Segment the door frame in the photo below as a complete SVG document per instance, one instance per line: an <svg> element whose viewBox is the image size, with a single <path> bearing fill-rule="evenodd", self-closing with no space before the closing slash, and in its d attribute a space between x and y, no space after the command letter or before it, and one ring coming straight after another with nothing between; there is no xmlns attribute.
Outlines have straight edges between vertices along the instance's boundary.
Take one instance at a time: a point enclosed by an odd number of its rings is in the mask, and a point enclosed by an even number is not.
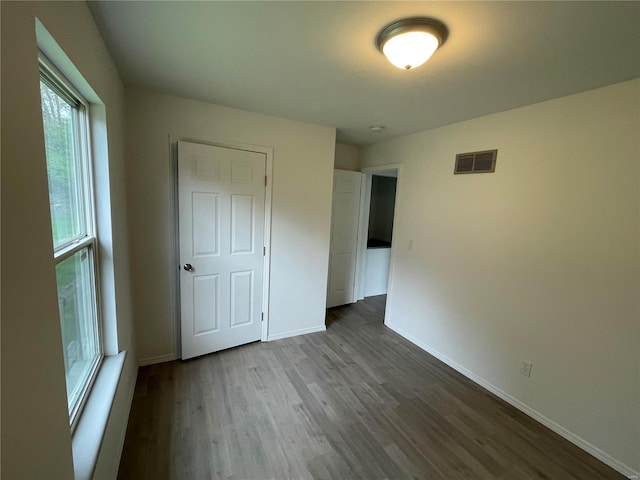
<svg viewBox="0 0 640 480"><path fill-rule="evenodd" d="M178 141L182 141L199 144L265 154L266 162L265 166L266 184L265 189L264 232L264 240L265 253L263 260L262 312L264 314L261 327L261 342L267 341L269 330L269 305L271 252L272 187L273 183L273 147L214 140L204 140L181 136L169 135L169 143L173 182L172 210L173 210L172 226L174 234L172 240L173 245L172 252L172 265L177 266L173 278L173 297L172 301L174 313L174 337L175 359L181 358L181 341L180 324L181 320L180 301L180 263L179 213L178 156Z"/></svg>
<svg viewBox="0 0 640 480"><path fill-rule="evenodd" d="M358 243L356 259L356 280L354 289L356 301L364 298L364 281L367 244L371 194L372 177L375 172L390 170L397 170L392 242L390 255L389 274L387 288L387 294L384 319L384 324L392 323L390 319L390 308L392 301L392 290L395 278L394 271L394 265L399 250L397 242L393 240L397 233L399 206L400 202L401 182L403 167L402 163L395 163L363 168L361 170L363 177L361 192L360 211L360 219L358 231Z"/></svg>

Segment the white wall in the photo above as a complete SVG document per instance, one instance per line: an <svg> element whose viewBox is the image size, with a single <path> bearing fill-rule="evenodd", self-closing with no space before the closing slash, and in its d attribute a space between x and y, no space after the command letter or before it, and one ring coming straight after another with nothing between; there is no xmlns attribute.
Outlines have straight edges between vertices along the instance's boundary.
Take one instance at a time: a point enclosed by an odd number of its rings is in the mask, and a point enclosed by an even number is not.
<svg viewBox="0 0 640 480"><path fill-rule="evenodd" d="M362 168L382 164L390 158L403 163L394 236L394 263L388 322L394 328L543 415L610 456L608 460L640 471L640 340L639 276L640 79L391 140L362 150ZM453 176L455 153L498 148L496 173ZM529 379L517 373L521 360L533 361L533 374Z"/></svg>
<svg viewBox="0 0 640 480"><path fill-rule="evenodd" d="M354 171L358 171L358 147L350 145L336 143L335 148L335 153L334 168L338 169Z"/></svg>
<svg viewBox="0 0 640 480"><path fill-rule="evenodd" d="M364 297L386 294L387 293L389 273L390 254L391 248L366 248L365 269L365 280Z"/></svg>
<svg viewBox="0 0 640 480"><path fill-rule="evenodd" d="M112 257L105 260L112 266L115 279L113 312L117 317L117 348L130 351L113 405L96 470L97 478L113 477L117 469L136 373L129 289L129 265L124 188L123 129L123 86L85 2L1 2L2 162L2 478L72 478L71 440L67 411L64 370L57 301L40 100L35 20L37 16L105 104L109 157L108 171L111 183L111 202L105 207L111 210L110 240L112 244Z"/></svg>
<svg viewBox="0 0 640 480"><path fill-rule="evenodd" d="M130 202L130 234L132 249L132 273L139 358L143 364L171 359L178 355L175 334L177 318L175 305L177 260L175 254L175 156L170 152L169 138L257 145L273 148L272 244L269 337L280 336L324 328L335 134L335 129L296 122L264 115L132 89L127 95L127 132L128 194Z"/></svg>

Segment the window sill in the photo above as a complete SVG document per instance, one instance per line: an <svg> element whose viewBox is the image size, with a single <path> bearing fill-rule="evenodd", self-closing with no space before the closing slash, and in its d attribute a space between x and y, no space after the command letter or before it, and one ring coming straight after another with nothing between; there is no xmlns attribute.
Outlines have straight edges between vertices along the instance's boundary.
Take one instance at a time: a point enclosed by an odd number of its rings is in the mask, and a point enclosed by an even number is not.
<svg viewBox="0 0 640 480"><path fill-rule="evenodd" d="M105 356L73 435L72 439L73 461L76 480L91 480L94 471L111 409L115 396L126 356L126 350L117 355Z"/></svg>

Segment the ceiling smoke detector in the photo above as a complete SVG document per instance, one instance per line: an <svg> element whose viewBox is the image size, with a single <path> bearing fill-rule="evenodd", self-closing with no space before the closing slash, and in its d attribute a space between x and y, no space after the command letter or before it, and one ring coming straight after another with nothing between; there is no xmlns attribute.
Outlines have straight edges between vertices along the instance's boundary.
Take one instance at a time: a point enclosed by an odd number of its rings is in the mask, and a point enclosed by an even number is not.
<svg viewBox="0 0 640 480"><path fill-rule="evenodd" d="M373 132L379 132L383 131L385 127L383 126L371 126L370 129Z"/></svg>

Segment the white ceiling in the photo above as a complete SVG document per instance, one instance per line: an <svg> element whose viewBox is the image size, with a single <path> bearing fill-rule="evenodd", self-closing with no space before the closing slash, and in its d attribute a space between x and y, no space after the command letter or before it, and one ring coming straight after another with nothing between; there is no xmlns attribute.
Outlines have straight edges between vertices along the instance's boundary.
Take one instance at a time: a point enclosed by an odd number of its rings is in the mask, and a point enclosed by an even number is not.
<svg viewBox="0 0 640 480"><path fill-rule="evenodd" d="M101 1L88 3L125 83L169 94L306 122L335 126L341 143L362 145L635 78L640 77L640 2L329 2L321 1L273 2L137 2ZM435 17L449 26L449 39L424 66L409 72L396 69L377 51L373 41L378 31L391 21L414 15ZM373 134L368 128L373 125L385 125L385 131Z"/></svg>

